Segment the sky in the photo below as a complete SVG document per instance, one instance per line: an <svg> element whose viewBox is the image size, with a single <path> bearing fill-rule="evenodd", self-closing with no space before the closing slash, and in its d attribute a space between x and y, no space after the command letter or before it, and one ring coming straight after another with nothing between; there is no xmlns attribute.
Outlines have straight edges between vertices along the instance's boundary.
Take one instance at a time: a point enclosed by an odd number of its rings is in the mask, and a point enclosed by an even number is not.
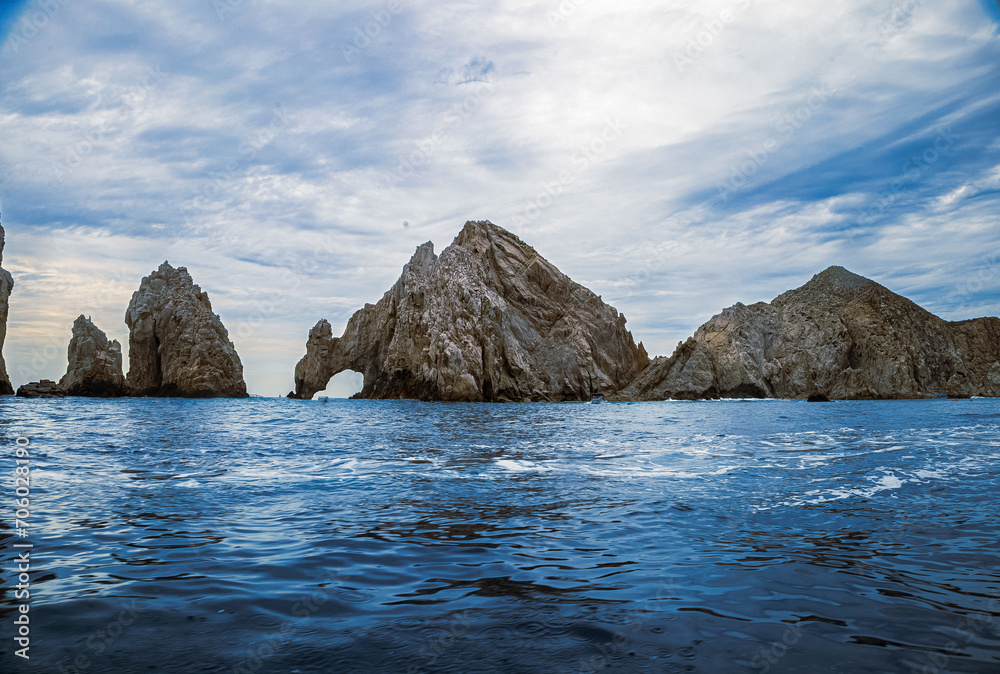
<svg viewBox="0 0 1000 674"><path fill-rule="evenodd" d="M416 247L429 239L440 253L468 220L487 219L517 234L565 273L626 314L634 336L653 354L666 355L712 315L737 302L767 301L834 264L873 279L950 321L1000 313L1000 5L987 0L882 0L800 3L775 0L663 1L614 0L357 2L250 0L34 0L0 3L0 218L7 233L2 265L15 277L4 353L13 385L63 375L73 319L83 312L127 350L126 307L141 280L165 260L188 269L226 325L241 358L250 392L270 396L288 393L310 327L325 317L339 334L351 314L389 289ZM360 389L360 376L345 372L328 389L334 396Z"/></svg>

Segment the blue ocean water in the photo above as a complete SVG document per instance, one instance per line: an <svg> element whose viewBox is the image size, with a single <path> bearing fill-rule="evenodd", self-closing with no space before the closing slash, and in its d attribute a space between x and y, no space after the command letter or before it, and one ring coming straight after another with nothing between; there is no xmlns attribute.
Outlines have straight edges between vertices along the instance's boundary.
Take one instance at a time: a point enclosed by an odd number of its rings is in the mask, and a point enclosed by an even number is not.
<svg viewBox="0 0 1000 674"><path fill-rule="evenodd" d="M0 601L0 670L47 672L922 672L1000 672L1000 401L987 399L816 403L782 400L583 404L446 404L409 401L181 400L24 400L1 398L6 470L13 475L15 436L30 437L32 505L27 539L12 532L13 508L0 524L4 550L4 583ZM14 657L13 542L31 541L31 661Z"/></svg>

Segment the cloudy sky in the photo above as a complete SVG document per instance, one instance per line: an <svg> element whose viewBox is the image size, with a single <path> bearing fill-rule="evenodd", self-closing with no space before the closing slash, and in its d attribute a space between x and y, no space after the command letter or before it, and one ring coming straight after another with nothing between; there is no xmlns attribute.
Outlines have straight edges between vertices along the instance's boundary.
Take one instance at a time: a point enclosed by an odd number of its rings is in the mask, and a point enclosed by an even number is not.
<svg viewBox="0 0 1000 674"><path fill-rule="evenodd" d="M73 318L83 312L128 349L124 311L141 278L165 260L188 269L209 295L240 353L251 392L272 396L287 393L310 326L325 316L339 332L352 312L389 289L416 246L430 239L440 252L468 219L488 219L516 233L557 266L625 313L634 335L654 354L665 354L725 305L770 299L833 264L843 264L951 320L1000 313L1000 9L994 0L842 0L836 3L792 3L780 0L550 0L352 2L252 0L34 0L0 3L0 206L6 237L3 266L15 276L5 354L13 384L62 376Z"/></svg>

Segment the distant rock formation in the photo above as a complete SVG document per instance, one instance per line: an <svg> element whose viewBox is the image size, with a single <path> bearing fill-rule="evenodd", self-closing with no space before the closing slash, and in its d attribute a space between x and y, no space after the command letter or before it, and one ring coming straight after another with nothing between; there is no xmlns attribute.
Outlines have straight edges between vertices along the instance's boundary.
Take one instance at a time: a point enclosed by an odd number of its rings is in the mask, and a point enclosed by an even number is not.
<svg viewBox="0 0 1000 674"><path fill-rule="evenodd" d="M219 317L214 314L207 294L195 284L185 267L175 269L165 261L158 269L142 280L140 287L132 297L124 319L129 328L129 368L127 383L135 395L193 397L247 397L241 362Z"/></svg>
<svg viewBox="0 0 1000 674"><path fill-rule="evenodd" d="M58 384L71 396L110 397L118 397L126 394L125 376L123 375L121 346L117 340L108 340L106 334L95 326L87 317L80 315L74 322L72 336L68 349L68 369Z"/></svg>
<svg viewBox="0 0 1000 674"><path fill-rule="evenodd" d="M622 399L650 400L725 397L767 397L800 398L816 392L834 399L875 399L928 397L943 393L952 396L1000 396L1000 319L990 317L949 323L878 284L839 267L830 267L799 288L786 292L769 303L735 304L705 323L669 357L658 357L618 396Z"/></svg>
<svg viewBox="0 0 1000 674"><path fill-rule="evenodd" d="M67 395L67 391L57 383L47 379L42 379L41 381L28 383L20 386L15 394L19 397L30 398L61 398Z"/></svg>
<svg viewBox="0 0 1000 674"><path fill-rule="evenodd" d="M0 267L0 395L8 395L13 394L14 390L10 382L2 353L2 349L6 334L6 328L8 316L9 298L14 285L13 278L9 272ZM4 230L0 225L0 263L2 263L2 256L4 245Z"/></svg>
<svg viewBox="0 0 1000 674"><path fill-rule="evenodd" d="M625 328L626 318L590 291L569 279L518 237L489 222L468 222L453 243L436 256L430 241L418 247L396 284L374 305L368 304L351 317L341 338L334 338L330 324L323 319L310 331L305 354L295 368L295 389L289 397L309 398L324 388L332 376L349 368L365 375L360 398L414 398L448 401L552 401L589 399L591 391L615 392L629 383L649 363L646 352Z"/></svg>

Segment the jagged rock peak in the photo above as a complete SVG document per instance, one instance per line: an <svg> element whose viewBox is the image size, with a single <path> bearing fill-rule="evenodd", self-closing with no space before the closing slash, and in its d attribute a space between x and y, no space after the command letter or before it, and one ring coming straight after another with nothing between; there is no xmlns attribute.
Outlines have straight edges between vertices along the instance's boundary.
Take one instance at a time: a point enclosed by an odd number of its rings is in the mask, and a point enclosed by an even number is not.
<svg viewBox="0 0 1000 674"><path fill-rule="evenodd" d="M126 385L122 367L123 362L120 343L116 340L108 340L106 334L94 325L88 317L81 315L74 322L71 340L68 349L68 369L58 384L71 396L116 397L126 395Z"/></svg>
<svg viewBox="0 0 1000 674"><path fill-rule="evenodd" d="M815 275L804 287L809 287L811 283L815 285L822 284L847 289L856 289L874 284L875 282L852 272L841 266L834 266L829 267L823 271Z"/></svg>
<svg viewBox="0 0 1000 674"><path fill-rule="evenodd" d="M641 399L733 397L771 397L800 398L817 393L834 399L915 398L942 395L1000 396L1000 319L985 318L949 323L873 281L854 274L841 267L830 267L799 288L784 293L770 303L730 306L704 324L668 358L658 358L620 395L624 398Z"/></svg>
<svg viewBox="0 0 1000 674"><path fill-rule="evenodd" d="M365 381L360 397L382 398L409 397L440 400L507 401L587 399L591 391L615 392L627 384L648 362L647 354L625 328L625 318L588 289L576 284L515 235L487 221L469 221L449 246L436 256L431 242L419 246L397 281L376 305L367 305L351 317L342 337L334 338L328 322L322 320L310 331L306 354L296 367L294 397L308 398L324 388L333 375L348 368L363 373Z"/></svg>
<svg viewBox="0 0 1000 674"><path fill-rule="evenodd" d="M437 257L434 252L434 247L432 242L429 241L417 247L408 264L409 267L423 269L427 268L437 261Z"/></svg>
<svg viewBox="0 0 1000 674"><path fill-rule="evenodd" d="M166 260L156 271L143 278L139 289L133 294L124 320L130 329L129 371L126 382L135 395L199 397L247 397L241 361L219 317L213 311L207 294L195 283L185 267L174 268Z"/></svg>
<svg viewBox="0 0 1000 674"><path fill-rule="evenodd" d="M484 254L494 246L501 245L511 249L520 249L524 254L538 256L537 251L513 233L487 220L485 221L468 221L453 241L453 245L460 246L474 253Z"/></svg>
<svg viewBox="0 0 1000 674"><path fill-rule="evenodd" d="M498 226L487 220L480 221L467 221L453 241L461 245L477 239L485 241L489 241L497 237L513 240L523 243L517 236L508 230Z"/></svg>
<svg viewBox="0 0 1000 674"><path fill-rule="evenodd" d="M0 395L9 395L15 393L11 385L2 353L2 349L5 339L9 308L9 297L14 286L13 278L7 270L0 268ZM0 224L0 262L2 264L5 235L4 228Z"/></svg>
<svg viewBox="0 0 1000 674"><path fill-rule="evenodd" d="M840 266L832 266L813 276L807 283L800 287L786 292L773 299L772 304L781 304L788 301L809 301L817 303L839 302L865 291L889 291L873 281L850 271Z"/></svg>

